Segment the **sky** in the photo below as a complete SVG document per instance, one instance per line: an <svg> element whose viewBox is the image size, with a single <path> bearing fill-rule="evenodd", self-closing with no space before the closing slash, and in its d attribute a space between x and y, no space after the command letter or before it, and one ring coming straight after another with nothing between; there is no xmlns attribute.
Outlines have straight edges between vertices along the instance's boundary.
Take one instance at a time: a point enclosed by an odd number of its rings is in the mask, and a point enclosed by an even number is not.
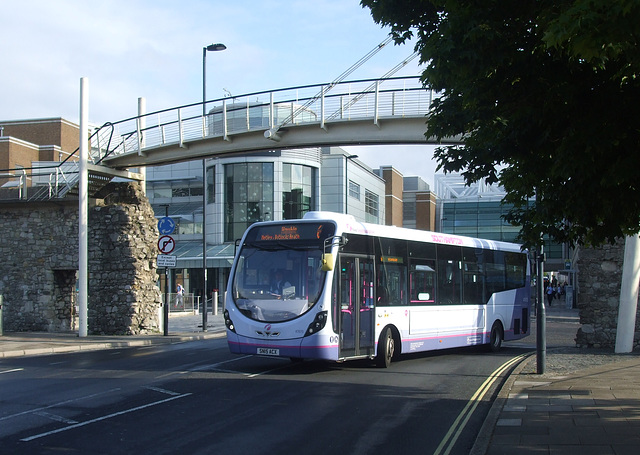
<svg viewBox="0 0 640 455"><path fill-rule="evenodd" d="M202 98L202 48L213 43L225 43L226 51L207 53L206 82L208 99L222 98L229 93L235 96L253 92L333 81L387 38L390 30L374 23L368 8L362 8L358 0L81 0L22 0L13 2L5 1L2 7L3 24L0 28L0 59L3 69L0 73L0 121L57 117L79 123L80 79L86 77L89 83L89 121L95 125L135 117L139 97L145 97L148 112L199 102ZM433 187L433 146L399 145L387 146L347 147L350 153L357 154L362 162L374 168L391 164L405 176L419 175ZM380 77L412 54L414 43L398 46L390 43L349 76L350 80ZM394 75L399 76L418 75L422 70L416 58Z"/></svg>

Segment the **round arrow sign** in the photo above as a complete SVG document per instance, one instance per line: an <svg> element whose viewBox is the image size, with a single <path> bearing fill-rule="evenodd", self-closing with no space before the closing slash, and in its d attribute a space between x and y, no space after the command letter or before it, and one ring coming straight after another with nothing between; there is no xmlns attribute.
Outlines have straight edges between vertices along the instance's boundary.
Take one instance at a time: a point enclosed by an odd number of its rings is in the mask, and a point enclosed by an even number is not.
<svg viewBox="0 0 640 455"><path fill-rule="evenodd" d="M168 216L161 218L158 222L157 226L158 226L159 233L163 235L168 235L173 233L176 225L174 220Z"/></svg>

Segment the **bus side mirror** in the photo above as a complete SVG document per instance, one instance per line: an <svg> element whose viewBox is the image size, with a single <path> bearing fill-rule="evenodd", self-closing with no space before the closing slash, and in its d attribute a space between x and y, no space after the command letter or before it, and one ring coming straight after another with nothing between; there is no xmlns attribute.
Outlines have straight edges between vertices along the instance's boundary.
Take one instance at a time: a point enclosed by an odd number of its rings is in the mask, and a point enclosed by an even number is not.
<svg viewBox="0 0 640 455"><path fill-rule="evenodd" d="M333 254L329 253L326 253L322 255L321 264L321 270L325 272L332 271L334 262L333 259Z"/></svg>

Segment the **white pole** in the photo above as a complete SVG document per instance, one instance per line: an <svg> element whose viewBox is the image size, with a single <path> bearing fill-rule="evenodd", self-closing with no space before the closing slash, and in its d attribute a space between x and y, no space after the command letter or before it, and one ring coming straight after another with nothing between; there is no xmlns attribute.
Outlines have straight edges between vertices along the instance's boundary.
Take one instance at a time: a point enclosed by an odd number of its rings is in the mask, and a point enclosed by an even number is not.
<svg viewBox="0 0 640 455"><path fill-rule="evenodd" d="M79 257L78 265L79 275L78 303L79 309L79 337L86 337L88 332L87 327L88 279L88 170L87 166L88 158L88 107L89 85L88 78L84 77L80 81L80 98L79 153Z"/></svg>
<svg viewBox="0 0 640 455"><path fill-rule="evenodd" d="M640 240L639 233L635 235L626 237L621 285L620 299L616 339L615 350L616 353L630 353L633 349L636 315L640 282Z"/></svg>
<svg viewBox="0 0 640 455"><path fill-rule="evenodd" d="M138 105L139 127L142 132L142 136L139 140L139 143L142 148L145 145L146 133L144 130L146 127L146 98L142 97L138 97ZM146 166L141 166L137 171L142 175L143 179L141 183L142 188L142 192L146 195Z"/></svg>

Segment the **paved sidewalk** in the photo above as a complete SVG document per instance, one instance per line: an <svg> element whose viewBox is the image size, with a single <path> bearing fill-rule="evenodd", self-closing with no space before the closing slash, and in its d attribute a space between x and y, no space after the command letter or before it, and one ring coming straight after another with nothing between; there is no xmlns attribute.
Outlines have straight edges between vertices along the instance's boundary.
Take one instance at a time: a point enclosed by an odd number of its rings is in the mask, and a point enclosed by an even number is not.
<svg viewBox="0 0 640 455"><path fill-rule="evenodd" d="M529 454L636 455L640 453L640 357L632 354L628 359L597 366L567 376L547 378L515 373L510 377L495 403L487 421L488 425L495 425L491 434L491 428L483 434L488 440L487 455L514 454L525 455ZM528 361L537 361L534 354Z"/></svg>
<svg viewBox="0 0 640 455"><path fill-rule="evenodd" d="M494 403L474 446L473 455L533 454L584 455L640 455L640 353L626 354L607 354L607 361L600 365L583 368L566 374L554 373L536 374L537 359L535 349L530 356L518 366L506 381ZM593 350L565 348L547 350L547 366L551 355L556 357L555 361L568 365L577 358L590 356ZM569 322L577 318L577 311L547 308L547 321Z"/></svg>
<svg viewBox="0 0 640 455"><path fill-rule="evenodd" d="M0 359L4 358L29 355L43 355L90 350L108 349L159 344L167 344L204 339L224 337L226 333L222 314L215 315L207 314L207 332L202 332L202 314L188 314L170 314L168 337L161 334L126 336L96 336L92 335L80 338L76 332L57 333L37 332L6 332L0 338Z"/></svg>

